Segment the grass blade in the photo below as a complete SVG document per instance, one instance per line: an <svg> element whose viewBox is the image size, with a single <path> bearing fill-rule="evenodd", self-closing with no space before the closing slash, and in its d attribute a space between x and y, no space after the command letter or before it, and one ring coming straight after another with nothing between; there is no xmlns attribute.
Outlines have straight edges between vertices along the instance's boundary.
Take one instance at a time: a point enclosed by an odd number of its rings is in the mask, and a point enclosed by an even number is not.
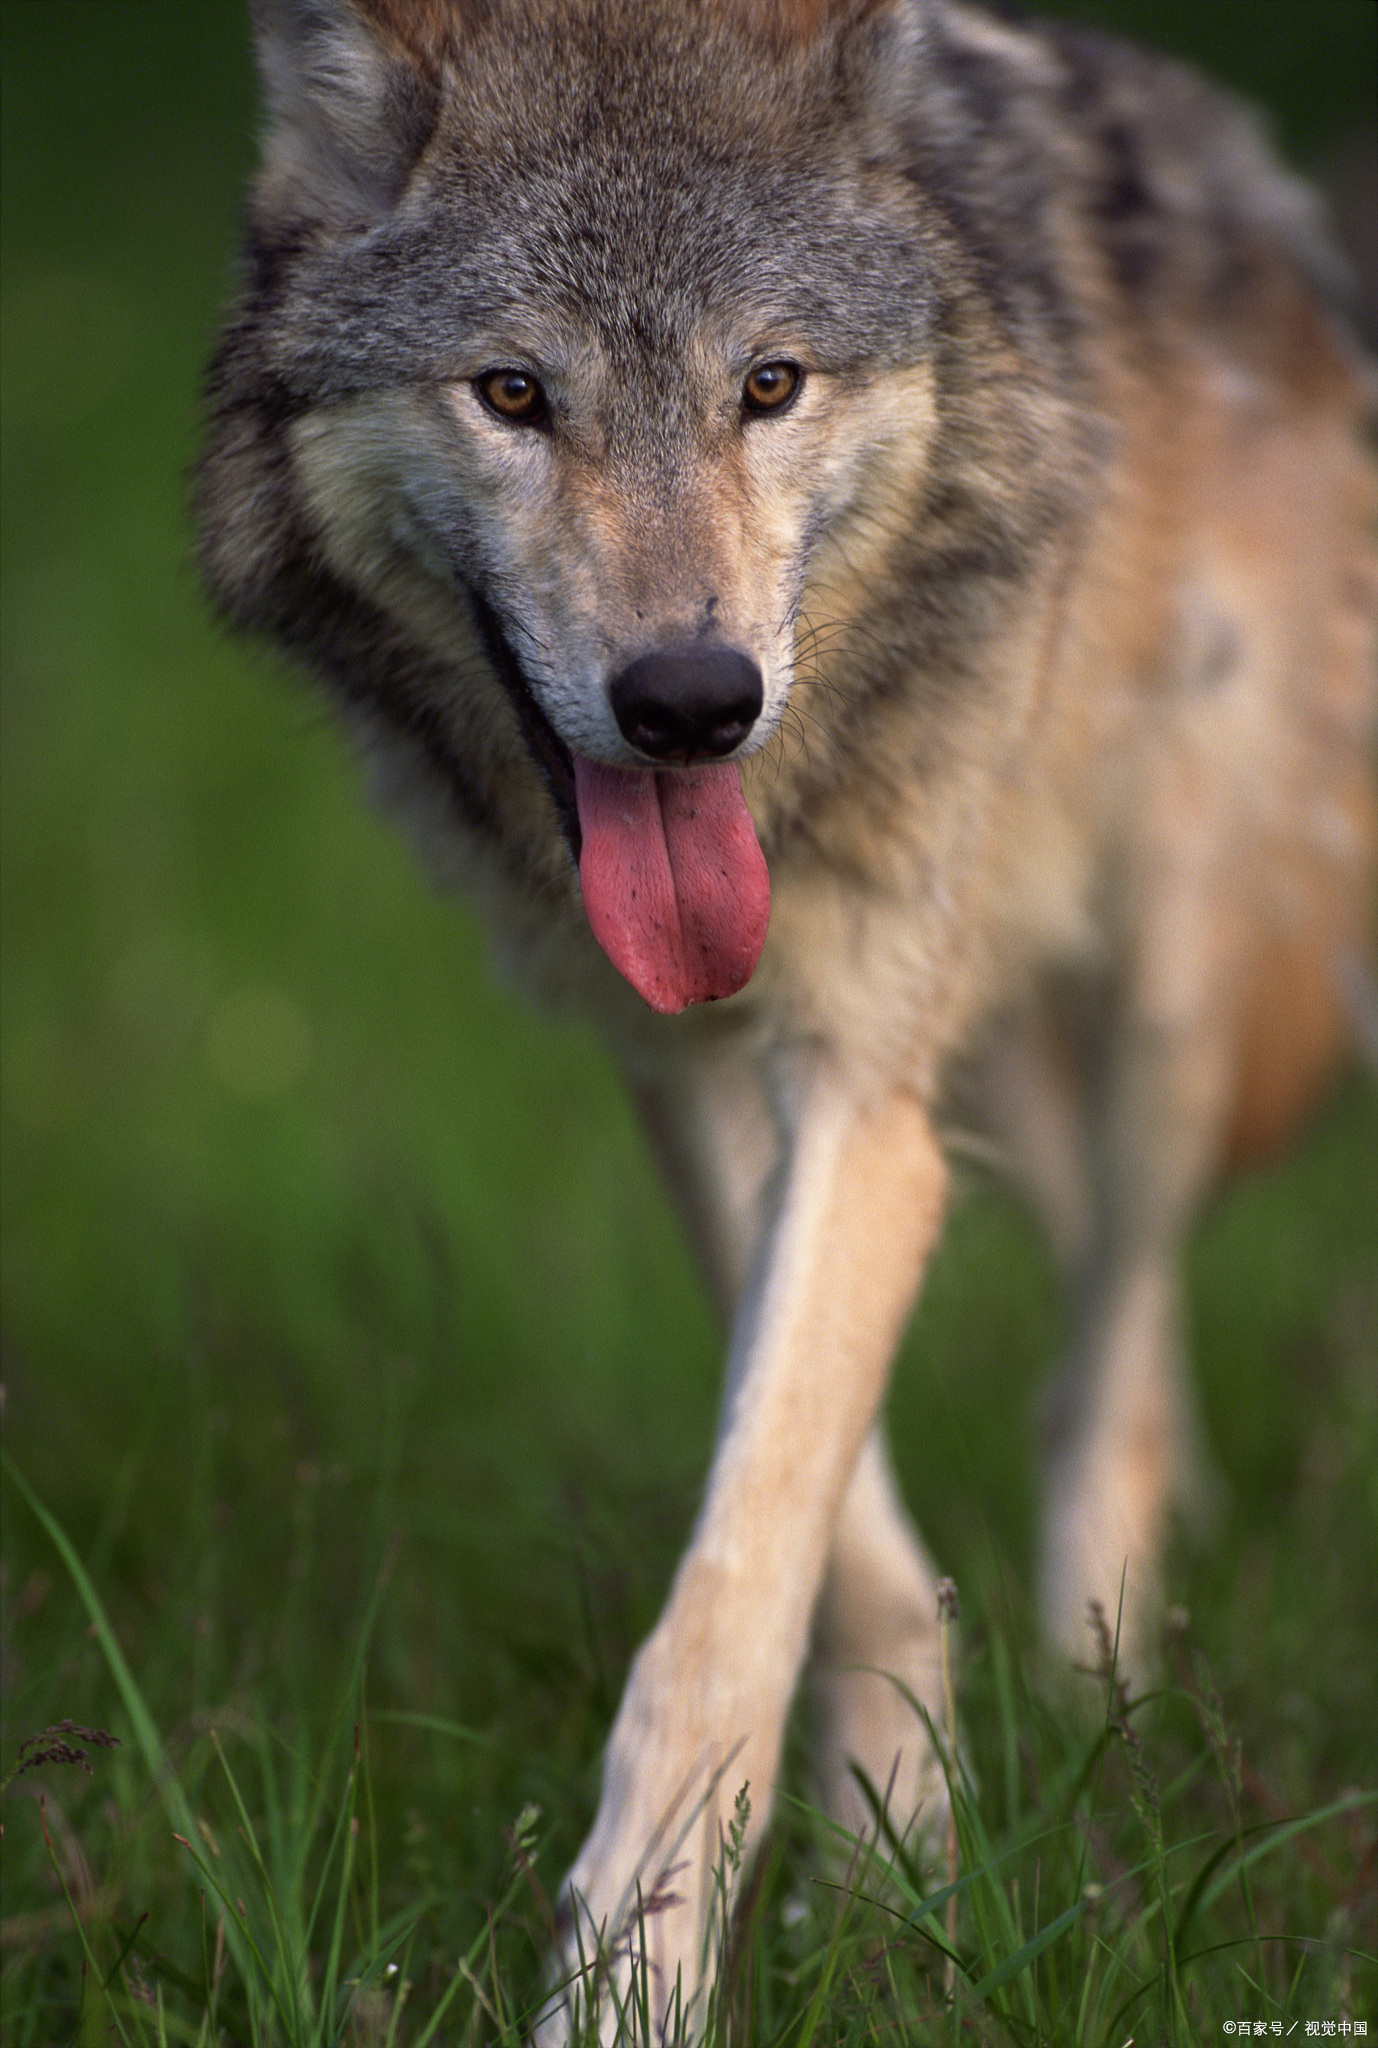
<svg viewBox="0 0 1378 2048"><path fill-rule="evenodd" d="M5 1451L0 1451L4 1472L38 1520L61 1557L89 1617L92 1633L102 1650L149 1773L175 1826L184 1834L194 1833L196 1824L189 1804L167 1757L161 1736L110 1626L102 1602L64 1530L30 1488Z"/></svg>

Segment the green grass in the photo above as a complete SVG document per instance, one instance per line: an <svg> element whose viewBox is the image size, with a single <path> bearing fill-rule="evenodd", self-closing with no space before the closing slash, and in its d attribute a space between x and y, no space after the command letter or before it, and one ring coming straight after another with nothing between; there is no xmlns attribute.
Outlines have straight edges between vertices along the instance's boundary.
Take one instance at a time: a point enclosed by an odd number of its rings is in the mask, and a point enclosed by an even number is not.
<svg viewBox="0 0 1378 2048"><path fill-rule="evenodd" d="M429 1712L377 1705L395 1554L367 1576L327 1677L302 1653L303 1613L321 1589L309 1508L300 1503L278 1611L264 1617L279 1654L164 1730L147 1701L162 1660L141 1644L142 1683L120 1649L98 1590L62 1528L8 1467L10 1487L46 1539L75 1608L66 1690L126 1730L121 1748L91 1746L89 1725L47 1730L68 1749L10 1782L38 1799L8 1801L5 1860L47 1875L47 1902L6 1920L6 2040L324 2044L442 2039L517 2042L540 2001L552 1888L588 1807L592 1781L497 1732ZM1353 1787L1290 1812L1234 1731L1189 1623L1180 1615L1169 1638L1171 1681L1132 1704L1114 1682L1109 1636L1103 1646L1100 1720L1051 1709L1028 1682L1008 1623L979 1610L966 1631L964 1708L980 1796L966 1776L955 1783L956 1855L936 1869L879 1823L871 1842L842 1850L803 1802L786 1795L734 1919L706 2033L715 2042L787 2043L962 2039L1120 2046L1128 2037L1190 2042L1238 2018L1291 2021L1371 2012L1375 1791ZM567 1708L576 1745L599 1722L586 1669ZM634 1999L622 2039L651 2039Z"/></svg>
<svg viewBox="0 0 1378 2048"><path fill-rule="evenodd" d="M206 622L183 515L199 374L223 291L256 116L239 5L65 7L12 0L3 13L3 801L3 1379L6 1386L0 1781L28 1738L65 1721L119 1736L78 1763L52 1758L12 1777L0 1808L0 2033L9 2042L420 2040L448 1997L432 2039L509 2039L540 1984L544 1909L593 1812L600 1749L633 1648L653 1620L691 1519L712 1439L721 1344L605 1059L583 1030L535 1018L490 979L467 911L427 895L405 850L359 800L357 768L310 698ZM843 1893L813 1817L786 1795L751 1883L719 2011L742 2041L1197 2039L1229 2019L1374 2013L1375 1809L1352 1800L1378 1777L1378 1088L1351 1080L1289 1163L1230 1192L1204 1221L1189 1254L1190 1315L1208 1435L1229 1491L1216 1545L1174 1557L1168 1690L1086 1729L1037 1666L1029 1608L1038 1384L1057 1356L1062 1316L1047 1256L1019 1211L983 1187L963 1197L900 1362L889 1409L900 1474L935 1551L963 1589L959 1684L977 1792L964 1796L954 1999L945 1990L946 1904L921 1908L933 1873L860 1865ZM1238 6L1161 9L1160 32L1270 94L1293 144L1318 150L1371 99L1376 16L1368 0ZM805 1783L794 1728L785 1783Z"/></svg>

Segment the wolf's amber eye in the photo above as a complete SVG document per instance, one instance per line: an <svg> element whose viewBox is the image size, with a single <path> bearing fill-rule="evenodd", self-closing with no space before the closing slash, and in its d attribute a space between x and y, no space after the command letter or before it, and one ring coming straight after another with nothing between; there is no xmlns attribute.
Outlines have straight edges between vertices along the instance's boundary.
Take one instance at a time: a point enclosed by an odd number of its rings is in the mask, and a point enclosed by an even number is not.
<svg viewBox="0 0 1378 2048"><path fill-rule="evenodd" d="M802 381L802 373L798 365L786 360L767 362L757 366L746 379L743 388L743 404L746 411L758 415L782 410L795 396Z"/></svg>
<svg viewBox="0 0 1378 2048"><path fill-rule="evenodd" d="M541 385L527 373L516 369L502 368L487 373L476 380L476 391L489 409L505 422L524 425L543 425L547 418L546 400Z"/></svg>

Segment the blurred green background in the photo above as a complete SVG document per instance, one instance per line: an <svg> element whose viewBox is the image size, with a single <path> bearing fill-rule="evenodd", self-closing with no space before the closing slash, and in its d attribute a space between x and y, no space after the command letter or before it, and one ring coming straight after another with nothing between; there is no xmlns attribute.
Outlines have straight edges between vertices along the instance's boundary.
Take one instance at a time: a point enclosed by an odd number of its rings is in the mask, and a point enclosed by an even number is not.
<svg viewBox="0 0 1378 2048"><path fill-rule="evenodd" d="M210 624L198 589L184 509L202 372L229 279L257 118L245 12L237 1L5 0L3 12L3 1325L6 1446L69 1528L172 1717L267 1674L288 1629L307 1664L341 1655L337 1630L394 1534L394 1573L375 1682L392 1696L499 1728L559 1767L589 1768L631 1645L654 1617L713 1439L720 1341L606 1061L587 1033L539 1019L492 981L468 910L432 897L404 848L362 802L360 769L305 687ZM1222 1669L1267 1673L1281 1756L1298 1713L1322 1778L1362 1769L1378 1621L1359 1557L1374 1538L1374 1350L1378 1305L1378 1097L1354 1080L1294 1160L1219 1203L1193 1247L1191 1312L1209 1433L1232 1493L1221 1547L1174 1582L1206 1614ZM892 1408L900 1472L943 1563L1024 1613L1034 1516L1033 1413L1062 1328L1057 1290L1041 1245L1017 1208L975 1189L959 1208L898 1372ZM1378 15L1372 0L1110 0L1078 11L1197 59L1266 104L1289 154L1335 179L1357 231L1374 212L1361 169L1373 131ZM13 1735L99 1700L99 1664L45 1541L11 1495L5 1513L6 1723Z"/></svg>

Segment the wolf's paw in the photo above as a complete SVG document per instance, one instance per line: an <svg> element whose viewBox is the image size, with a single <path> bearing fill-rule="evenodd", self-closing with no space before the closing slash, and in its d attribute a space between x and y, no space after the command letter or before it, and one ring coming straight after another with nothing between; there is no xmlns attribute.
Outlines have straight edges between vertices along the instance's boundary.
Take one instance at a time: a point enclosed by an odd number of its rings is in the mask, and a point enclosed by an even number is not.
<svg viewBox="0 0 1378 2048"><path fill-rule="evenodd" d="M599 1914L571 1876L559 1906L560 1947L552 1961L549 1998L534 2032L531 2048L592 2048L666 2048L698 2039L703 2031L708 1959L704 1954L694 1916L673 1886L684 1872L670 1865L647 1896L638 1887L634 1905L620 1923Z"/></svg>
<svg viewBox="0 0 1378 2048"><path fill-rule="evenodd" d="M564 1886L559 1909L559 1945L552 1965L550 1998L534 2034L534 2048L560 2048L597 2041L601 2048L658 2048L697 2041L705 2031L713 1981L726 1934L749 1821L749 1797L742 1786L731 1819L722 1827L717 1795L724 1776L721 1770L693 1774L700 1782L672 1803L630 1867L611 1854L596 1828Z"/></svg>
<svg viewBox="0 0 1378 2048"><path fill-rule="evenodd" d="M561 1893L558 1948L552 1964L550 2001L535 2033L536 2048L566 2048L571 2041L652 2048L701 2038L738 1882L767 1811L778 1750L778 1714L759 1710L767 1736L724 1743L707 1731L741 1726L748 1720L745 1704L716 1697L705 1712L704 1689L685 1676L677 1689L661 1683L663 1644L653 1636L637 1660L607 1751L600 1812Z"/></svg>

